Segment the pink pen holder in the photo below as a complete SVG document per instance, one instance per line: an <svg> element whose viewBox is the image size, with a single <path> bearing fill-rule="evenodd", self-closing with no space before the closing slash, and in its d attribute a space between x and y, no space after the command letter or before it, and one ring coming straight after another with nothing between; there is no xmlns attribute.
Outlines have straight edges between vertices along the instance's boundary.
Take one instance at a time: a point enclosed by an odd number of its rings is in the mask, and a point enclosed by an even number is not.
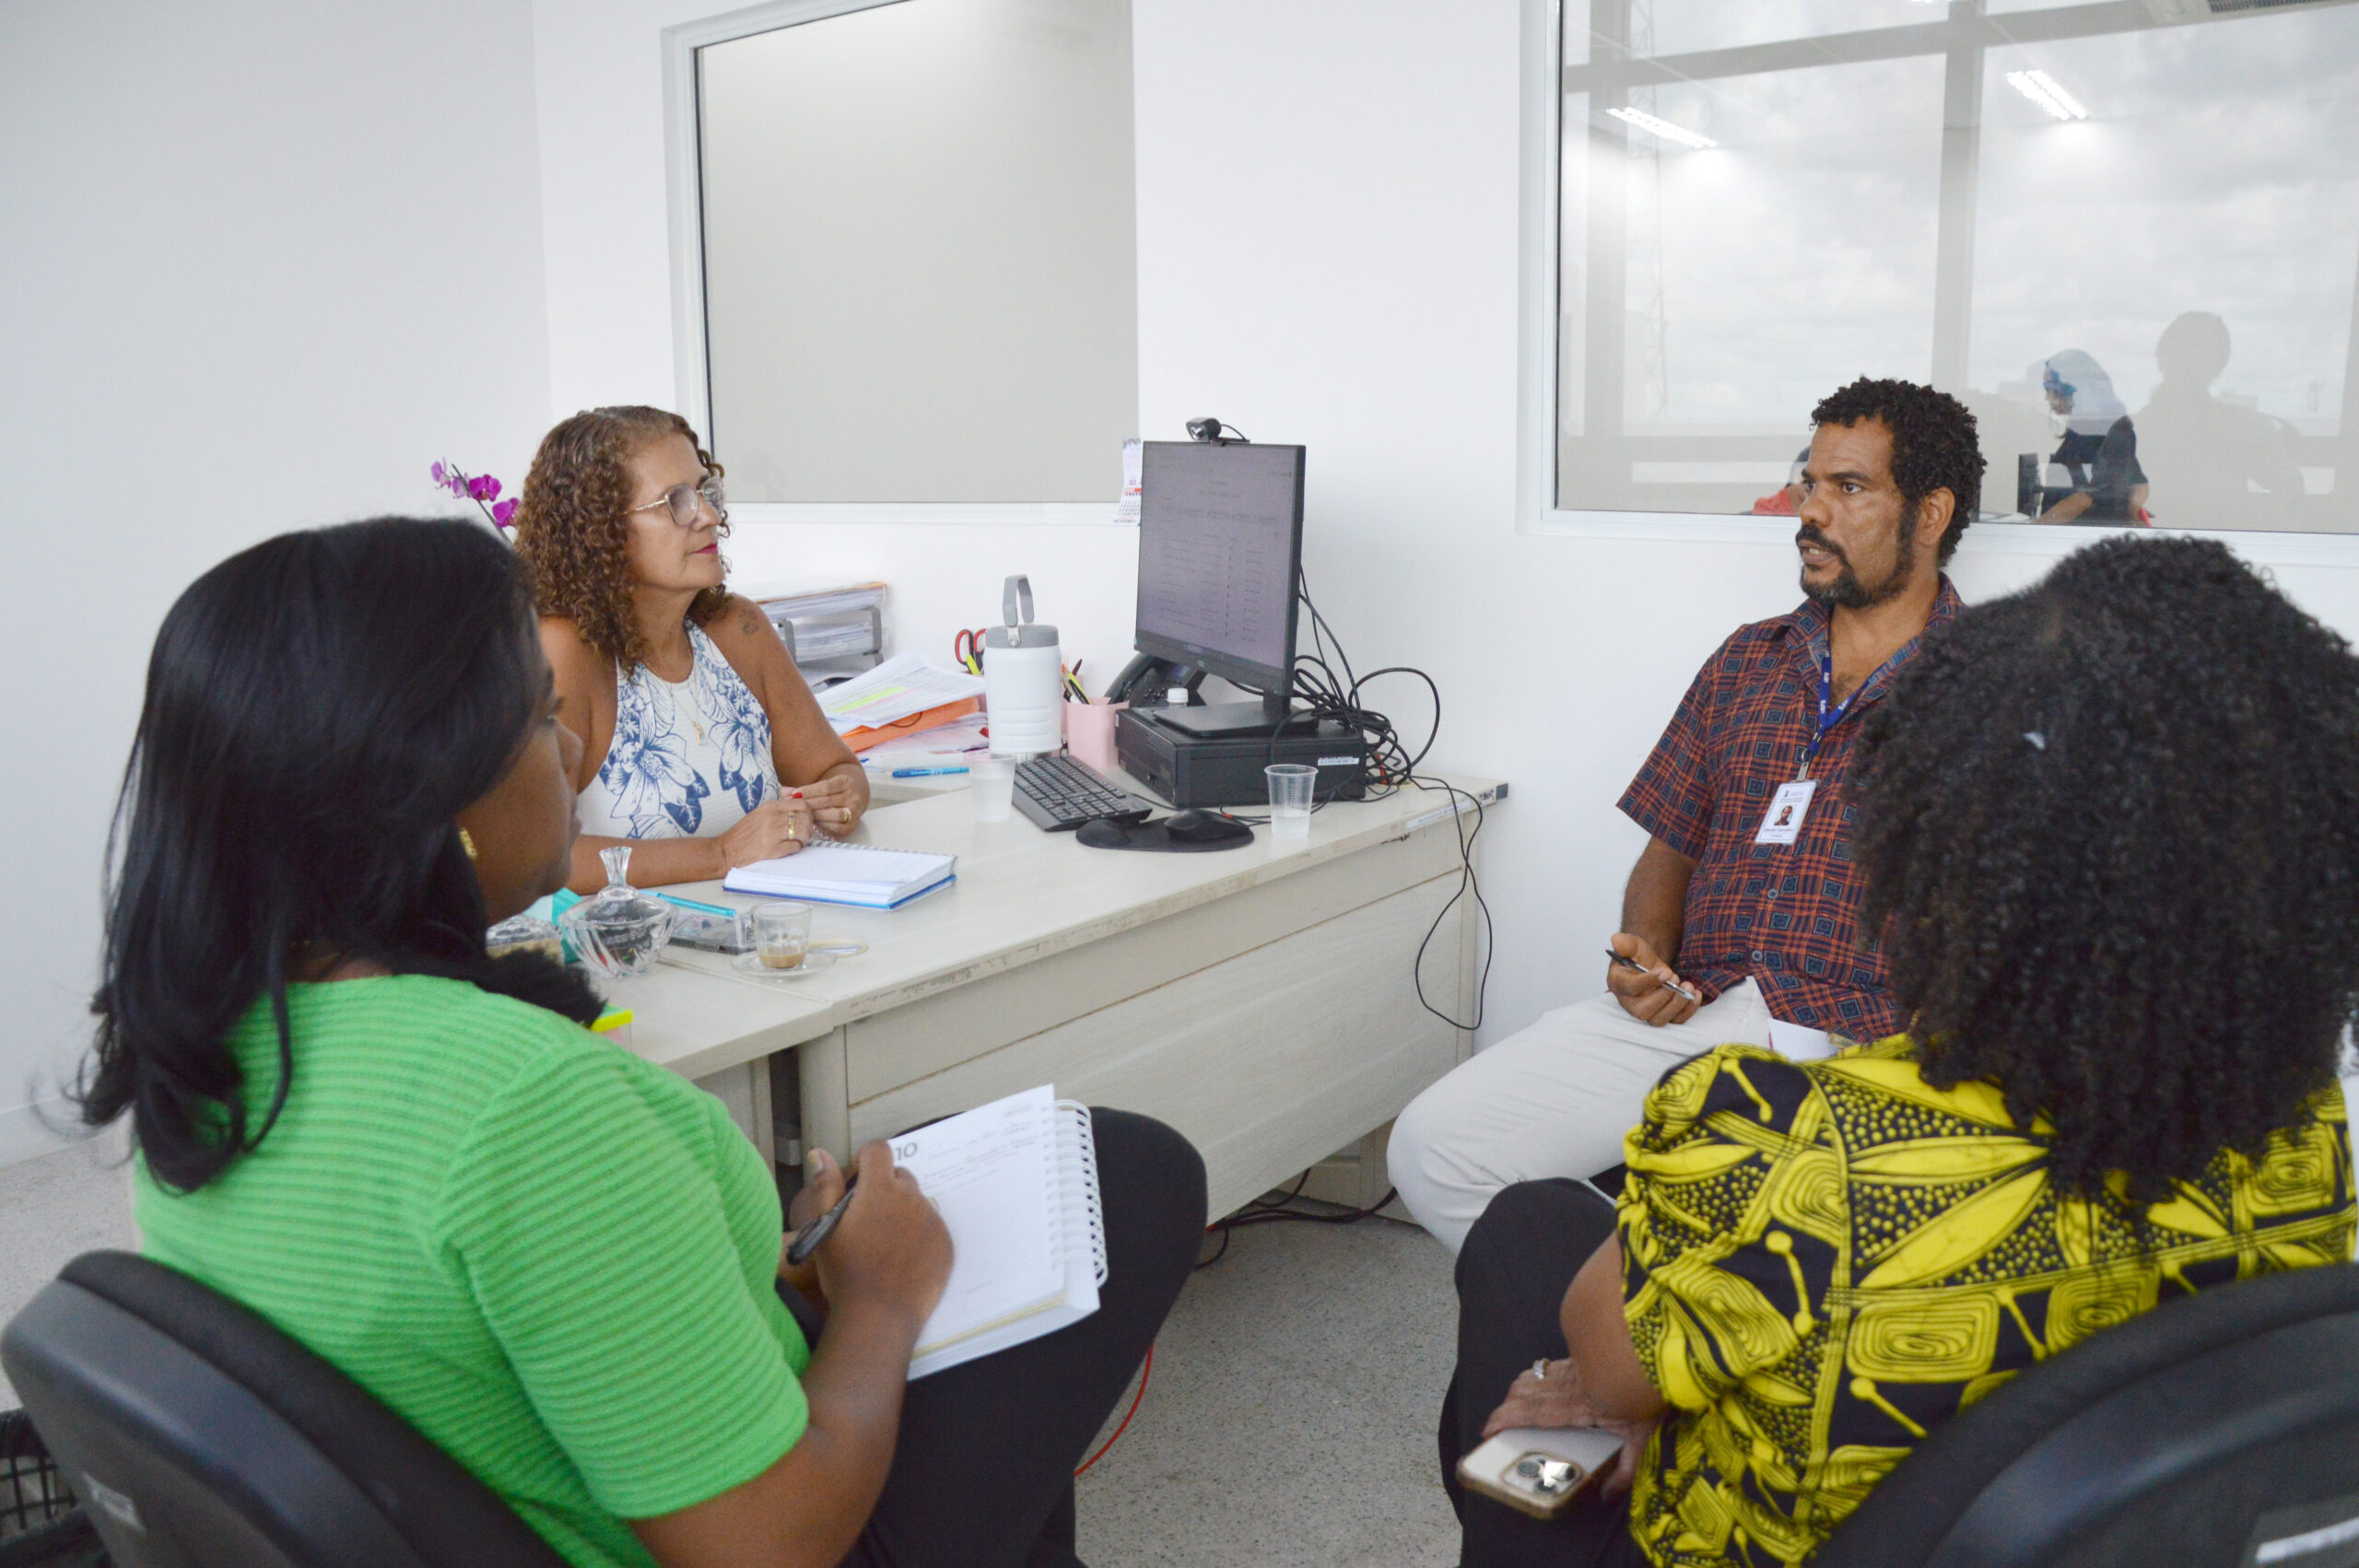
<svg viewBox="0 0 2359 1568"><path fill-rule="evenodd" d="M1064 739L1070 754L1087 766L1101 771L1114 771L1119 766L1115 738L1116 716L1127 704L1109 704L1101 698L1086 703L1069 702L1062 704Z"/></svg>

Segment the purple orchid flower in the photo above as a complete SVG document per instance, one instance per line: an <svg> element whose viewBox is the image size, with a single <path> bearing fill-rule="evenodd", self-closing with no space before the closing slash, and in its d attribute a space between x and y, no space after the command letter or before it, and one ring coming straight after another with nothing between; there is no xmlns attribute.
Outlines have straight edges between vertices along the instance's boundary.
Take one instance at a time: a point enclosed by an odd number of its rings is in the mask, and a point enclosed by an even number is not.
<svg viewBox="0 0 2359 1568"><path fill-rule="evenodd" d="M454 464L437 460L428 471L437 486L456 497L473 500L495 526L504 532L510 527L520 502L514 497L501 499L502 486L498 479L489 475L470 475Z"/></svg>

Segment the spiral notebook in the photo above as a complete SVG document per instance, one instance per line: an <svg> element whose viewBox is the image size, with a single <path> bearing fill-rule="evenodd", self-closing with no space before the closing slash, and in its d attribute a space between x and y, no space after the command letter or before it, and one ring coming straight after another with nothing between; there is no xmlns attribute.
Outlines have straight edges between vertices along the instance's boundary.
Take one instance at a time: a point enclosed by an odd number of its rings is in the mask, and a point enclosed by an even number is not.
<svg viewBox="0 0 2359 1568"><path fill-rule="evenodd" d="M952 1270L941 1301L920 1332L909 1375L915 1379L1040 1337L1096 1313L1109 1266L1090 1115L1085 1106L1055 1099L1052 1088L1042 1085L891 1139L895 1160L912 1173L946 1223L955 1248Z"/></svg>
<svg viewBox="0 0 2359 1568"><path fill-rule="evenodd" d="M955 880L956 856L839 842L814 843L794 855L754 862L728 871L722 883L729 892L773 897L882 908L894 907Z"/></svg>

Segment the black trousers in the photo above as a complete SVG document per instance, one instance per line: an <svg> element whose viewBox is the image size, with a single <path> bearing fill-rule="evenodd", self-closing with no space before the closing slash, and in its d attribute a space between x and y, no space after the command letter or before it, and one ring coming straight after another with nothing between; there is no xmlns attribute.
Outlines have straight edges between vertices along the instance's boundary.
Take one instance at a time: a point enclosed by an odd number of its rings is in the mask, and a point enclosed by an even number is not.
<svg viewBox="0 0 2359 1568"><path fill-rule="evenodd" d="M896 1449L884 1492L843 1568L1074 1568L1073 1473L1154 1341L1194 1262L1207 1215L1205 1172L1199 1153L1180 1134L1151 1117L1097 1107L1092 1113L1109 1249L1109 1276L1097 1314L1051 1334L913 1382L904 1400ZM800 1295L781 1283L780 1293L809 1331L816 1316Z"/></svg>
<svg viewBox="0 0 2359 1568"><path fill-rule="evenodd" d="M1461 1521L1461 1568L1646 1568L1646 1561L1629 1534L1626 1499L1606 1503L1591 1492L1554 1520L1540 1521L1463 1489L1456 1477L1459 1459L1480 1443L1483 1424L1504 1399L1516 1376L1540 1359L1560 1359L1567 1353L1560 1321L1560 1305L1576 1273L1614 1229L1614 1210L1599 1195L1570 1180L1520 1183L1500 1190L1473 1227L1456 1262L1456 1284L1460 1302L1459 1360L1441 1413L1438 1442L1443 1480Z"/></svg>

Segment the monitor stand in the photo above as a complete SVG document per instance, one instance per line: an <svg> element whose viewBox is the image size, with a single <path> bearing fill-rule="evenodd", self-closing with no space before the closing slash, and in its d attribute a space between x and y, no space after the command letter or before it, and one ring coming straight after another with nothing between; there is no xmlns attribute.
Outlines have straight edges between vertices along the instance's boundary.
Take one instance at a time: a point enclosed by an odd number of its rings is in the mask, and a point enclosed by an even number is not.
<svg viewBox="0 0 2359 1568"><path fill-rule="evenodd" d="M1274 705L1255 701L1190 707L1156 708L1148 710L1157 724L1198 739L1269 735L1281 725L1282 714ZM1282 733L1299 733L1316 727L1316 717L1309 710L1284 708Z"/></svg>

